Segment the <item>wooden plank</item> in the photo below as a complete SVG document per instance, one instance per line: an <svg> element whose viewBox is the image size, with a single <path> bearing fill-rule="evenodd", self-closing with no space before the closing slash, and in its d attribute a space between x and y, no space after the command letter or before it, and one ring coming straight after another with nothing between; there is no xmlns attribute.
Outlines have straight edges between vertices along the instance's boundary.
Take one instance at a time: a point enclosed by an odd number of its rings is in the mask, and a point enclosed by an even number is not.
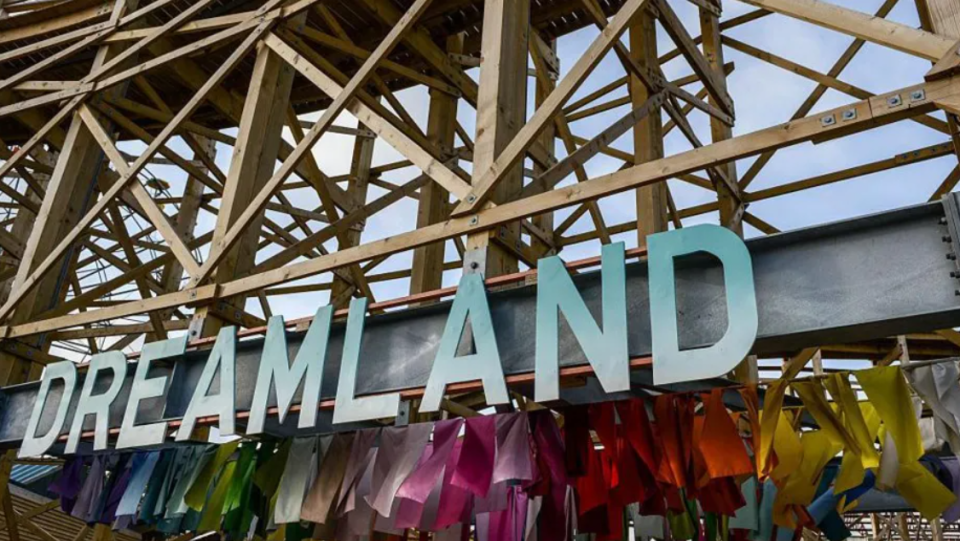
<svg viewBox="0 0 960 541"><path fill-rule="evenodd" d="M228 253L253 219L262 213L264 207L268 201L310 151L326 130L353 99L355 93L374 71L380 59L387 55L399 42L432 0L417 0L406 13L398 25L394 27L345 87L337 93L334 101L299 143L291 155L286 158L280 168L258 190L255 196L251 198L243 211L235 217L235 222L218 221L218 231L222 231L212 246L213 251L196 275L192 276L190 285L193 286L203 282L217 266L221 258ZM457 177L441 164L435 163L423 169L428 172L437 169L447 170L450 175ZM292 59L279 53L278 57L286 59L295 68L298 60L305 62L299 55ZM276 50L276 46L270 45L271 49Z"/></svg>
<svg viewBox="0 0 960 541"><path fill-rule="evenodd" d="M817 0L744 0L747 4L792 17L845 34L931 61L937 61L950 52L956 40L869 15L864 13Z"/></svg>
<svg viewBox="0 0 960 541"><path fill-rule="evenodd" d="M476 211L493 195L493 189L525 155L526 149L533 144L534 140L565 104L614 44L618 42L620 36L626 29L629 22L641 7L645 4L646 0L627 0L613 19L587 49L578 61L557 86L544 103L489 166L479 168L482 175L473 180L471 192L454 210L452 215L460 216ZM482 125L482 121L478 121L478 126ZM475 167L478 162L475 157Z"/></svg>
<svg viewBox="0 0 960 541"><path fill-rule="evenodd" d="M456 218L411 232L389 237L309 261L231 281L221 286L221 294L226 296L249 293L259 289L323 273L349 264L358 263L469 233L487 230L512 221L655 183L667 178L753 155L815 139L827 138L839 133L847 134L865 130L930 111L934 100L960 94L960 82L951 78L905 88L843 107L825 111L817 115L739 136L692 151L684 152L595 178L589 181L480 211L475 217ZM200 288L90 312L14 326L0 331L0 335L10 338L58 329L67 325L80 325L179 305L193 299L212 295L209 289ZM856 111L856 118L828 125L821 123L823 117L833 115L838 119L842 112L851 109ZM891 106L887 99L897 95L907 98L901 105ZM924 90L924 98L912 102L909 97L914 90Z"/></svg>
<svg viewBox="0 0 960 541"><path fill-rule="evenodd" d="M482 61L480 69L471 187L472 194L504 154L512 140L516 140L526 118L527 105L528 63L527 58L531 2L525 0L486 0L484 4L483 33L480 46ZM519 267L517 254L509 248L520 237L519 222L503 223L496 229L468 236L465 244L464 273L490 277L516 272ZM516 196L523 184L523 164L515 161L502 169L502 183L489 193L491 203L502 203ZM542 113L541 108L533 114Z"/></svg>
<svg viewBox="0 0 960 541"><path fill-rule="evenodd" d="M856 39L848 46L829 70L826 75L834 78L838 77L865 44L865 39ZM745 190L774 155L775 151L768 151L760 155L749 168L739 181L741 189ZM829 88L823 84L819 85L811 92L791 118L791 120L802 118L810 113L820 99ZM896 4L898 0L886 0L875 13L875 17L881 18L886 17Z"/></svg>
<svg viewBox="0 0 960 541"><path fill-rule="evenodd" d="M427 124L427 136L443 153L453 156L457 123L451 120L456 118L458 99L448 94L434 89L429 94L430 101ZM411 267L409 294L416 294L437 289L442 286L443 270L446 242L442 241L423 246L414 250ZM438 184L430 182L424 185L420 190L416 225L417 229L441 222L447 217L449 209L449 193ZM461 53L463 48L463 35L455 35L446 40L446 51L450 53Z"/></svg>
<svg viewBox="0 0 960 541"><path fill-rule="evenodd" d="M589 141L582 149L577 149L577 144L566 120L562 114L557 114L554 119L555 133L561 139L568 156L565 160L569 166L563 176L573 171L578 182L583 182L589 179L583 166L592 149ZM535 46L536 41L541 39L535 31L531 31L532 45L530 51L533 60L536 78L539 87L551 87L555 90L553 80L548 73L548 68L540 52L543 47ZM585 204L602 244L609 244L611 240L601 211L598 205L594 200ZM518 192L521 197L525 196L523 192L535 184L542 190L551 181L542 182L538 178ZM558 177L550 185L550 189L563 178ZM549 94L543 98L543 104L549 99ZM554 169L560 164L556 164L547 170L549 171ZM576 154L573 160L568 159Z"/></svg>
<svg viewBox="0 0 960 541"><path fill-rule="evenodd" d="M130 181L129 189L152 223L164 239L174 255L191 277L199 272L199 266L188 248L170 223L168 218L157 205L136 178ZM79 111L79 115L95 140L100 146L121 175L126 178L132 178L136 176L111 139L88 106L82 105Z"/></svg>
<svg viewBox="0 0 960 541"><path fill-rule="evenodd" d="M657 183L647 186L643 186L635 189L637 247L645 248L648 235L668 230L668 195L665 183ZM630 48L629 52L630 58L641 70L659 69L657 34L654 14L642 11L634 20L630 28L629 42ZM633 143L632 164L640 164L659 159L664 156L663 141L663 127L661 121L661 109L657 107L633 126ZM633 107L640 107L655 96L655 89L651 89L637 71L628 71L629 78L628 86Z"/></svg>
<svg viewBox="0 0 960 541"><path fill-rule="evenodd" d="M147 148L141 156L130 168L130 176L126 176L117 181L72 228L53 249L37 251L37 242L32 242L35 237L40 238L36 232L28 243L26 253L46 254L44 259L34 268L24 265L18 278L18 286L0 310L0 320L7 319L17 305L37 286L63 254L121 190L125 188L127 182L136 176L164 143L178 130L180 123L198 107L208 92L224 78L269 27L271 23L265 22L252 32L233 52L211 77L185 105ZM47 214L62 213L63 208L68 208L68 203L61 204L49 197L43 201L46 207L56 207L56 212L51 208ZM75 124L77 133L89 133L79 129L83 122L78 120ZM71 195L64 195L68 201Z"/></svg>
<svg viewBox="0 0 960 541"><path fill-rule="evenodd" d="M715 104L728 114L733 116L733 102L726 89L726 85L723 79L723 72L715 69L714 62L709 59L711 53L705 50L702 54L699 50L682 23L667 1L663 0L657 0L656 5L660 20L664 28L676 44L684 57L704 85ZM704 13L715 19L718 17L709 11L701 8L701 21L704 21ZM705 46L710 39L703 33ZM715 35L719 35L718 28Z"/></svg>

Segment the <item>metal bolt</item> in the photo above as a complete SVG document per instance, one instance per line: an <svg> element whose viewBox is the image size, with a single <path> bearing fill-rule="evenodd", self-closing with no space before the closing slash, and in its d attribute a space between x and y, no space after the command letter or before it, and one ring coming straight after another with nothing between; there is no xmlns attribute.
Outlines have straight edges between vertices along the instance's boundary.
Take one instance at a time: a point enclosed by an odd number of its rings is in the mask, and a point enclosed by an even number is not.
<svg viewBox="0 0 960 541"><path fill-rule="evenodd" d="M955 271L951 271L950 274L951 278L960 278L960 272Z"/></svg>
<svg viewBox="0 0 960 541"><path fill-rule="evenodd" d="M960 290L955 290L955 296L960 296Z"/></svg>
<svg viewBox="0 0 960 541"><path fill-rule="evenodd" d="M943 236L942 237L942 241L946 243L951 241L951 237L949 235L945 235Z"/></svg>
<svg viewBox="0 0 960 541"><path fill-rule="evenodd" d="M922 89L911 91L910 96L911 101L920 101L925 99L925 91Z"/></svg>
<svg viewBox="0 0 960 541"><path fill-rule="evenodd" d="M479 266L478 262L475 261L470 263L470 268L473 270L475 270L479 268Z"/></svg>
<svg viewBox="0 0 960 541"><path fill-rule="evenodd" d="M836 123L836 119L833 115L829 115L827 116L821 117L820 122L822 127L832 126Z"/></svg>
<svg viewBox="0 0 960 541"><path fill-rule="evenodd" d="M469 222L469 224L472 226L477 225L479 221L479 218L476 216L472 216Z"/></svg>
<svg viewBox="0 0 960 541"><path fill-rule="evenodd" d="M946 253L946 258L949 260L956 260L956 255L952 253L948 253L947 255Z"/></svg>
<svg viewBox="0 0 960 541"><path fill-rule="evenodd" d="M894 107L898 106L902 104L902 99L901 97L898 93L897 95L891 96L887 98L887 102L888 106L893 107Z"/></svg>
<svg viewBox="0 0 960 541"><path fill-rule="evenodd" d="M857 118L857 113L855 109L847 109L842 112L841 115L842 120L846 121L853 120Z"/></svg>
<svg viewBox="0 0 960 541"><path fill-rule="evenodd" d="M477 198L475 194L469 194L466 199L468 201L467 202L471 203L475 202Z"/></svg>

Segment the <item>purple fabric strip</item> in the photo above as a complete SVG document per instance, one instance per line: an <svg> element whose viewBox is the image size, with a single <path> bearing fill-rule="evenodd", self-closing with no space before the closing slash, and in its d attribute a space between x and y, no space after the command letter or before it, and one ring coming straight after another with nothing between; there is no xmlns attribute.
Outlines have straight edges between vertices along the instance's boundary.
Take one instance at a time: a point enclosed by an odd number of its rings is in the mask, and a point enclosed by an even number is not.
<svg viewBox="0 0 960 541"><path fill-rule="evenodd" d="M432 452L404 482L397 493L397 497L415 501L422 504L426 501L437 480L442 474L456 441L463 422L462 418L439 421L434 426L434 441L432 445Z"/></svg>
<svg viewBox="0 0 960 541"><path fill-rule="evenodd" d="M496 416L496 425L497 443L496 460L491 481L495 484L507 480L515 480L528 481L534 478L534 470L531 449L531 439L528 415L524 412L505 414Z"/></svg>
<svg viewBox="0 0 960 541"><path fill-rule="evenodd" d="M481 537L478 526L478 540L493 541L523 541L526 523L527 501L527 495L516 485L510 487L507 496L507 504L505 509L487 514L477 516L477 525L481 525L480 516L488 517L486 535Z"/></svg>
<svg viewBox="0 0 960 541"><path fill-rule="evenodd" d="M510 487L507 482L492 484L485 497L474 497L474 513L490 513L502 511L508 509L508 494Z"/></svg>
<svg viewBox="0 0 960 541"><path fill-rule="evenodd" d="M428 422L401 427L390 427L382 430L377 459L374 468L370 494L367 498L367 503L383 517L389 517L397 491L419 461L432 429Z"/></svg>
<svg viewBox="0 0 960 541"><path fill-rule="evenodd" d="M958 500L946 510L942 515L943 520L947 522L954 522L960 519L960 463L953 460L944 460L943 463L950 473L953 483L953 493L958 496Z"/></svg>
<svg viewBox="0 0 960 541"><path fill-rule="evenodd" d="M96 519L91 519L90 515L94 512L98 504L101 493L103 489L105 469L105 458L102 454L94 457L93 463L81 490L77 497L76 501L71 512L72 516L86 522L92 522Z"/></svg>
<svg viewBox="0 0 960 541"><path fill-rule="evenodd" d="M109 494L99 518L99 522L103 524L110 524L116 519L116 511L129 483L132 473L133 464L136 457L135 455L126 455L123 459L118 476L112 486Z"/></svg>
<svg viewBox="0 0 960 541"><path fill-rule="evenodd" d="M354 490L354 501L347 503L352 503L353 507L342 522L346 524L345 533L349 536L369 535L370 528L373 520L373 509L368 505L366 498L370 493L376 458L380 448L370 449L370 459L365 462L366 466L362 472ZM345 537L351 539L353 537Z"/></svg>
<svg viewBox="0 0 960 541"><path fill-rule="evenodd" d="M77 497L82 487L83 458L74 456L68 459L59 478L55 482L50 485L49 489L52 493L60 496L61 504L61 509L66 513L71 513Z"/></svg>
<svg viewBox="0 0 960 541"><path fill-rule="evenodd" d="M456 468L461 456L463 446L461 441L457 441L446 465L436 518L432 526L429 530L434 531L442 530L454 524L463 522L466 514L468 516L472 497L472 493L451 483Z"/></svg>
<svg viewBox="0 0 960 541"><path fill-rule="evenodd" d="M468 490L474 494L481 497L485 496L490 488L495 458L496 416L478 416L466 420L466 431L461 456L451 482L454 485Z"/></svg>

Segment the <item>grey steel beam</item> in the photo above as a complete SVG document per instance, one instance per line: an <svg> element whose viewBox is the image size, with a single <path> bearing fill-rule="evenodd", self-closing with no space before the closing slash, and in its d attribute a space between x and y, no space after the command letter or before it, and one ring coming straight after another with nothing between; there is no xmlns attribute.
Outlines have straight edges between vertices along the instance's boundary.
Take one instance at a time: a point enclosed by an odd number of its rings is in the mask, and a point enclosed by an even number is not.
<svg viewBox="0 0 960 541"><path fill-rule="evenodd" d="M956 277L960 217L956 196L950 193L945 200L746 241L753 260L760 329L754 353L780 352L815 345L866 340L960 325L960 299ZM450 302L368 317L361 350L357 394L373 394L425 386L442 334ZM710 256L691 256L677 262L678 324L682 348L709 346L721 337L727 327L722 267ZM489 294L490 306L504 373L510 375L529 373L534 369L536 285ZM166 397L141 403L139 423L181 417L206 360L206 352L189 352L168 365L158 365L153 371L173 376ZM632 358L650 355L651 347L646 265L642 262L627 265L629 351ZM0 445L17 445L24 434L39 384L33 383L0 389ZM263 339L251 339L237 345L237 411L250 409ZM343 324L334 324L326 361L321 395L324 400L335 396L343 339ZM601 293L600 272L578 274L574 280L594 317L599 318ZM559 347L562 366L583 365L587 362L572 333L561 327ZM562 398L574 403L603 397L590 385L569 391ZM111 412L110 427L119 426L130 384L128 379ZM637 391L653 384L649 370L635 370L631 377ZM268 423L267 432L290 435L297 422L292 414L283 427ZM316 432L356 428L330 425L328 416L321 415ZM289 333L288 344L293 359L304 334ZM719 381L682 384L667 389L688 390ZM54 389L47 409L52 411L62 389ZM64 426L70 427L72 407ZM41 421L40 434L50 425Z"/></svg>

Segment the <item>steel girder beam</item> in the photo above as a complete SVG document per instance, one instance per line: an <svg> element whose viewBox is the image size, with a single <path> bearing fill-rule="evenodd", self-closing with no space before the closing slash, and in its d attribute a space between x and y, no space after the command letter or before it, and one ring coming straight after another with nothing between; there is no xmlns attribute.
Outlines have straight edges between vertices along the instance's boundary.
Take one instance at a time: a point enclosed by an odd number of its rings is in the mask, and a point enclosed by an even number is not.
<svg viewBox="0 0 960 541"><path fill-rule="evenodd" d="M753 261L760 324L754 353L762 354L824 344L857 341L960 325L960 299L957 279L950 275L958 270L955 254L960 253L960 204L952 193L941 201L746 241ZM369 317L365 326L356 392L360 395L424 387L447 319L450 302ZM722 267L710 256L692 256L677 262L678 319L681 348L706 347L719 339L727 327ZM534 369L536 285L488 294L504 372L507 376L531 373ZM152 370L172 377L166 398L143 401L138 419L141 423L181 417L192 394L208 353L196 350ZM646 263L627 265L629 351L632 358L649 356L651 349ZM0 390L0 445L17 445L24 433L40 382L35 382ZM244 412L251 404L263 339L251 339L237 345L237 409ZM344 324L334 323L327 355L321 395L325 400L335 396L343 339ZM601 283L599 271L575 275L575 281L592 314L600 315ZM559 347L563 367L588 364L573 334L561 328ZM130 370L127 383L111 410L110 427L119 427L132 376ZM586 386L569 390L564 398L577 403L603 397ZM638 389L653 384L649 370L635 370L631 376ZM288 333L291 359L300 345L304 333ZM317 431L333 430L328 417L322 416ZM287 435L291 431L275 425L267 431ZM57 403L62 389L53 389L49 401ZM295 415L290 415L285 426L295 426ZM674 389L696 389L697 382ZM72 407L64 426L70 426ZM49 425L41 422L40 433Z"/></svg>

